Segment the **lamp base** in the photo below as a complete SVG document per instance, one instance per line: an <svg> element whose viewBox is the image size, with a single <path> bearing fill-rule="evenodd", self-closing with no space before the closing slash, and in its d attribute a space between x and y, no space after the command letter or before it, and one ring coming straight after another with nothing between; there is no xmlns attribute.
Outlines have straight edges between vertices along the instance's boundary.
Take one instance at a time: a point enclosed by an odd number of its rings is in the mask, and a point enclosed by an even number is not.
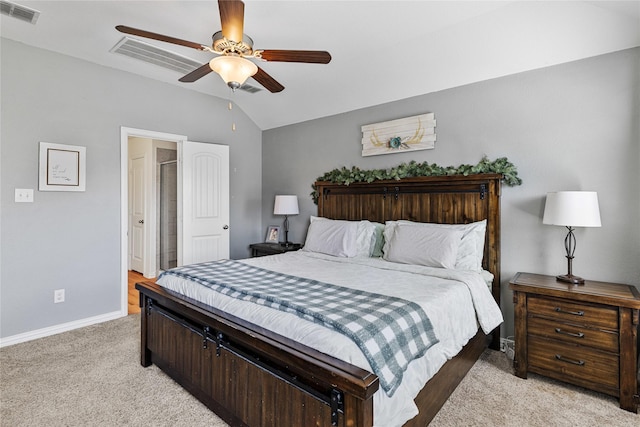
<svg viewBox="0 0 640 427"><path fill-rule="evenodd" d="M571 274L567 274L565 275L560 275L556 276L556 280L564 282L571 283L575 285L584 285L585 281L583 278Z"/></svg>

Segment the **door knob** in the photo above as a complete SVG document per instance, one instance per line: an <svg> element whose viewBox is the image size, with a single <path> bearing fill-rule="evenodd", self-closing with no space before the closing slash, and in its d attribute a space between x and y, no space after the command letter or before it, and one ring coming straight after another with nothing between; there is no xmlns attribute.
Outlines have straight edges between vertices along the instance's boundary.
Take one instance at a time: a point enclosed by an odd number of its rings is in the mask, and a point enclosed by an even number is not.
<svg viewBox="0 0 640 427"><path fill-rule="evenodd" d="M144 219L143 221L142 219L138 221L138 223L143 224L144 224Z"/></svg>
<svg viewBox="0 0 640 427"><path fill-rule="evenodd" d="M224 225L223 228L225 230L229 229L229 226L228 225Z"/></svg>

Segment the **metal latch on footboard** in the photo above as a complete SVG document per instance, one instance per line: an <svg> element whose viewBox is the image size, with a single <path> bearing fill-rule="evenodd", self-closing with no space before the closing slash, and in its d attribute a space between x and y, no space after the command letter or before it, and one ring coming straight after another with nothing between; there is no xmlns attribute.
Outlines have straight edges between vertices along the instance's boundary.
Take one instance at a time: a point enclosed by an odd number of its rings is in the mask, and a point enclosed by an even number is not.
<svg viewBox="0 0 640 427"><path fill-rule="evenodd" d="M151 311L153 303L153 302L152 298L148 297L146 297L146 312L147 316L151 315Z"/></svg>
<svg viewBox="0 0 640 427"><path fill-rule="evenodd" d="M338 426L339 416L339 412L344 410L344 405L342 393L336 389L332 389L331 392L330 402L331 416L331 426Z"/></svg>
<svg viewBox="0 0 640 427"><path fill-rule="evenodd" d="M221 350L223 346L224 335L220 332L218 332L216 336L216 356L219 357L220 357L221 353Z"/></svg>
<svg viewBox="0 0 640 427"><path fill-rule="evenodd" d="M208 348L208 344L210 332L211 331L209 326L204 326L202 329L202 333L203 341L202 346L203 344L203 349L207 349Z"/></svg>

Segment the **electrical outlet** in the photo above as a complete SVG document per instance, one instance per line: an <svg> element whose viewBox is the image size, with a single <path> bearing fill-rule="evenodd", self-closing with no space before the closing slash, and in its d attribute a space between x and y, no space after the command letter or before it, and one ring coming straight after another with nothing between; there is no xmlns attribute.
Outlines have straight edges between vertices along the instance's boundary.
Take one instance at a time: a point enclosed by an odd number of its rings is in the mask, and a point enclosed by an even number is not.
<svg viewBox="0 0 640 427"><path fill-rule="evenodd" d="M500 338L500 349L501 353L506 351L508 347L513 347L514 345L514 340L512 336L505 338Z"/></svg>
<svg viewBox="0 0 640 427"><path fill-rule="evenodd" d="M505 353L507 357L511 360L515 359L514 358L515 352L515 344L513 337L514 338L515 337L511 336L509 337L500 339L500 350Z"/></svg>
<svg viewBox="0 0 640 427"><path fill-rule="evenodd" d="M65 291L64 289L54 290L54 303L61 303L65 301Z"/></svg>

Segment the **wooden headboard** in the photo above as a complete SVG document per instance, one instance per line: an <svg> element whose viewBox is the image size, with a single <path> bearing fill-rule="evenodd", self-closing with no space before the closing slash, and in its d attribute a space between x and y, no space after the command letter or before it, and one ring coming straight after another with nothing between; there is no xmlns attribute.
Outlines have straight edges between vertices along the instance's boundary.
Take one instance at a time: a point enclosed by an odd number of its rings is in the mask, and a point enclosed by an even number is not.
<svg viewBox="0 0 640 427"><path fill-rule="evenodd" d="M383 223L388 220L397 220L402 219L414 221L453 224L464 224L487 219L487 225L483 263L483 267L494 275L492 293L496 301L500 305L500 196L502 174L480 174L467 176L460 175L437 177L425 177L367 183L354 183L347 186L328 182L316 182L315 186L318 193L318 215L326 218L350 220L368 220ZM494 335L494 347L496 338L499 333Z"/></svg>

